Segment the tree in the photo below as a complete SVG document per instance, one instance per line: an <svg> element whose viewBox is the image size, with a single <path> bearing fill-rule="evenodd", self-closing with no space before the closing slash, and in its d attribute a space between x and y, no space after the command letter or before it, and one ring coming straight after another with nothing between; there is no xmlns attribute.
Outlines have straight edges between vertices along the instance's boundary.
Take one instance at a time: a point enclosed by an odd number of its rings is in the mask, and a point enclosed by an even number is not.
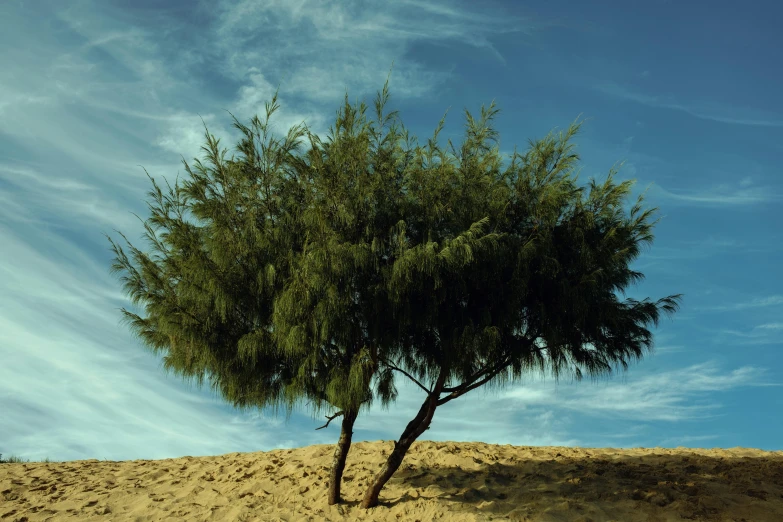
<svg viewBox="0 0 783 522"><path fill-rule="evenodd" d="M644 243L652 243L653 209L642 210L642 195L627 213L622 208L633 182L614 183L615 168L602 185L591 179L587 190L576 185L577 156L571 142L582 123L576 122L565 131L534 142L523 156L514 151L510 165L503 169L495 130L489 125L498 111L492 103L476 121L468 111L465 139L458 152L449 140L450 153L437 145L442 119L426 149L417 146L416 157L405 177L407 218L401 228L401 240L388 283L407 342L399 360L388 364L417 384L427 394L420 409L395 443L393 450L368 487L361 504L365 509L378 505L380 491L401 464L412 443L429 427L437 408L485 384L502 385L519 379L527 370L551 371L556 379L567 370L577 379L606 375L651 351L654 345L648 325L657 324L661 313L674 314L681 296L674 295L655 301L618 298L630 284L644 277L629 267Z"/></svg>
<svg viewBox="0 0 783 522"><path fill-rule="evenodd" d="M265 123L253 117L250 127L233 120L244 136L237 148L241 157L228 159L207 130L207 167L197 160L195 171L184 163L191 180L163 194L153 179L151 218L145 222L147 237L158 256L148 256L129 244L135 264L112 242L117 258L112 270L129 274L123 279L134 304L145 303L146 318L122 309L133 330L155 351L165 353L164 367L202 383L205 378L236 407L284 407L287 412L307 400L317 413L329 407L339 410L327 419L343 418L329 483L329 503L340 501L340 482L357 416L378 397L384 407L396 398L395 375L404 375L426 392L426 399L364 495L363 507L377 506L381 489L398 468L412 444L431 424L436 408L482 385L499 386L519 379L527 371L573 372L574 377L607 375L653 348L649 324L656 324L661 312L674 313L680 296L675 295L653 302L619 298L617 294L643 276L629 268L644 243L652 242L653 209L642 211L641 196L626 215L623 206L632 182L613 183L614 168L605 183L576 186L577 157L570 142L581 126L577 121L563 133L532 142L524 155L515 153L504 169L491 119L498 113L492 104L476 121L468 111L465 140L459 150L444 150L436 143L445 115L426 147L414 146L394 114L382 113L388 94L388 80L375 102L377 121L367 121L365 105L351 106L347 97L325 142L301 126L292 128L283 142L266 138L269 119L277 106L273 97ZM306 135L311 145L304 155L297 155L299 140Z"/></svg>
<svg viewBox="0 0 783 522"><path fill-rule="evenodd" d="M340 502L340 482L359 410L372 404L372 380L384 406L395 398L390 371L378 371L379 341L386 337L384 306L365 291L355 300L355 287L375 284L371 271L362 269L377 264L384 232L396 211L391 197L385 206L372 203L399 181L406 157L401 148L395 113L383 115L383 107L388 97L388 81L375 101L379 128L364 118L365 105L355 109L346 102L325 144L301 125L291 129L283 141L268 136L270 116L278 109L277 93L266 107L266 121L253 117L249 126L233 121L243 136L237 147L239 158L229 158L206 128L205 164L196 158L193 169L182 159L189 178L164 194L152 177L150 217L143 222L153 254L142 252L126 239L131 258L108 236L115 257L111 272L126 274L121 279L134 305L144 304L145 317L122 308L122 314L134 333L156 353L163 353L163 368L202 384L209 379L213 389L238 408L285 408L287 421L293 409L308 400L315 414L329 407L338 410L321 429L338 416L344 417L329 480L329 504ZM304 157L295 154L306 135L312 145ZM375 332L373 341L368 339L368 328ZM363 174L364 184L354 181Z"/></svg>

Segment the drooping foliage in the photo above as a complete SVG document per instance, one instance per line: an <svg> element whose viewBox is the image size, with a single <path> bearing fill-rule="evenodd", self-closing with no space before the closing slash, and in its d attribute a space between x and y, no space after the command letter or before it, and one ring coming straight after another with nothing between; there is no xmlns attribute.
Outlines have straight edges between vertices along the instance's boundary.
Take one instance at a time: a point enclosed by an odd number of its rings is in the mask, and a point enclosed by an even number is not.
<svg viewBox="0 0 783 522"><path fill-rule="evenodd" d="M383 114L388 97L388 80L375 102L376 121L366 118L366 105L351 106L346 99L325 142L302 125L293 127L283 139L270 137L270 117L279 108L276 95L266 107L266 120L253 117L247 126L234 118L234 126L241 134L236 156L227 158L217 139L206 131L205 157L183 165L189 177L164 193L153 178L145 236L153 252L143 252L128 242L130 257L109 238L116 257L111 270L120 274L133 303L144 307L144 315L122 310L134 333L156 353L162 353L165 369L202 384L208 379L213 389L236 407L285 409L287 416L306 400L315 414L325 409L338 409L327 421L344 415L330 478L329 503L340 502L340 479L350 445L353 425L361 408L369 407L376 395L386 407L396 396L391 369L378 366L396 339L380 266L390 264L389 232L400 219L400 182L411 155L403 149L404 130L397 122L396 113ZM310 147L300 155L301 142L306 136Z"/></svg>
<svg viewBox="0 0 783 522"><path fill-rule="evenodd" d="M388 94L386 85L376 101L376 121L368 121L364 103L354 107L346 99L326 142L313 135L302 181L309 199L302 208L300 217L306 228L302 255L297 258L295 273L277 300L275 320L280 332L287 332L278 339L281 347L290 352L303 355L305 363L299 367L302 374L328 375L328 396L346 395L346 403L369 403L368 382L377 377L377 392L384 406L395 398L391 370L380 367L379 360L396 343L394 318L389 312L389 303L384 276L392 259L389 234L402 215L399 205L402 175L411 156L401 146L402 135L395 121L396 113L384 115L382 110ZM340 360L332 359L319 347L340 346L342 350L330 352Z"/></svg>
<svg viewBox="0 0 783 522"><path fill-rule="evenodd" d="M240 157L227 159L216 138L206 132L205 161L183 162L189 178L164 193L152 177L150 216L143 224L152 253L143 252L126 240L131 256L109 238L116 258L111 270L119 274L134 305L144 304L145 317L123 309L123 316L143 342L163 356L164 368L203 384L206 377L220 394L236 407L281 406L289 413L305 396L318 412L325 407L370 402L368 382L377 366L371 353L387 333L391 320L376 295L383 289L377 266L389 262L387 233L400 217L396 197L407 156L400 146L401 136L395 113L382 114L389 91L386 85L376 101L377 121L367 121L365 104L355 108L346 101L325 143L302 126L293 127L283 140L269 137L269 118L278 108L276 97L268 104L265 122L254 116L248 126L233 120L242 137L237 147ZM379 392L385 404L395 397L387 373ZM306 136L311 144L306 154L296 154ZM363 290L374 287L375 295Z"/></svg>
<svg viewBox="0 0 783 522"><path fill-rule="evenodd" d="M407 367L432 363L431 371L417 370L417 376L434 378L442 364L450 367L448 382L469 380L490 361L501 362L508 356L513 375L499 372L493 382L502 383L505 377L520 377L524 371L550 369L556 377L565 370L572 370L575 377L601 375L641 357L652 344L652 336L646 325L657 324L660 312L674 313L679 296L671 296L656 302L620 298L628 286L644 277L630 268L644 244L652 242L654 208L643 210L641 195L627 213L623 206L634 182L614 183L615 168L603 184L591 179L587 187L577 186L578 157L572 142L582 123L576 122L565 131L531 143L524 156L515 152L504 170L495 132L490 124L497 111L492 104L477 121L467 112L466 137L460 150L443 151L434 139L417 151L420 163L407 195L413 210L407 214L406 227L419 233L408 236L408 248L395 261L391 286L408 316L429 317L428 321L415 322L437 336L405 353ZM440 177L437 198L429 201L418 176Z"/></svg>
<svg viewBox="0 0 783 522"><path fill-rule="evenodd" d="M673 295L654 302L620 298L627 287L644 276L629 267L639 254L641 245L652 242L653 209L643 210L641 195L627 213L623 206L634 182L614 183L615 169L602 184L591 179L587 187L577 186L578 157L571 142L582 124L576 121L566 131L531 142L526 154L514 153L504 169L496 133L491 124L498 111L493 104L476 120L466 111L466 132L462 147L445 149L436 142L443 120L426 147L415 147L415 159L405 178L406 219L400 225L399 247L389 282L406 346L392 366L412 379L427 393L419 412L402 433L386 463L369 486L362 503L365 508L377 505L379 491L400 465L412 442L429 427L436 408L478 387L518 381L529 370L550 371L556 378L566 371L578 379L606 375L651 351L653 344L649 326L657 324L660 314L676 312L680 295Z"/></svg>
<svg viewBox="0 0 783 522"><path fill-rule="evenodd" d="M642 210L641 195L626 217L623 206L634 182L614 183L615 169L602 184L592 180L586 188L577 185L577 158L571 141L581 124L574 123L564 132L532 143L526 155L514 153L510 165L502 170L495 132L489 124L498 111L491 105L477 122L467 113L466 138L460 150L444 151L434 139L417 151L419 163L408 187L411 212L407 213L408 247L395 261L391 283L399 301L408 306L407 316L427 316L438 322L439 341L418 344L425 352L407 352L406 366L414 367L427 359L438 368L443 362L453 367L448 380L468 380L491 353L499 356L523 337L538 338L546 347L531 349L525 365L515 368L515 376L533 367L550 369L557 375L565 369L596 375L641 357L653 341L644 325L657 323L658 311L674 312L678 295L654 303L620 299L618 293L644 276L629 267L639 254L641 245L652 242L653 209ZM420 181L423 176L439 177L440 188L434 199L424 191L433 185ZM423 353L442 360L418 358ZM423 378L428 374L423 369L416 374Z"/></svg>
<svg viewBox="0 0 783 522"><path fill-rule="evenodd" d="M228 159L218 140L207 132L204 162L196 158L192 167L183 160L189 178L164 193L153 178L149 203L150 217L144 221L145 235L152 253L140 251L126 239L131 257L109 238L116 257L111 271L125 274L122 279L133 304L144 306L145 316L123 309L122 313L134 333L156 353L162 353L164 369L187 378L193 378L200 385L208 379L213 388L236 407L251 407L259 404L291 411L301 397L289 386L294 375L290 362L274 345L272 319L274 299L291 271L291 255L301 241L296 213L303 196L296 183L291 158L305 132L303 127L292 128L283 142L271 138L267 144L268 154L256 156L252 136L246 136L239 148L244 154L240 160ZM255 130L265 131L267 124L256 117L251 121ZM267 107L269 117L276 107L274 99Z"/></svg>

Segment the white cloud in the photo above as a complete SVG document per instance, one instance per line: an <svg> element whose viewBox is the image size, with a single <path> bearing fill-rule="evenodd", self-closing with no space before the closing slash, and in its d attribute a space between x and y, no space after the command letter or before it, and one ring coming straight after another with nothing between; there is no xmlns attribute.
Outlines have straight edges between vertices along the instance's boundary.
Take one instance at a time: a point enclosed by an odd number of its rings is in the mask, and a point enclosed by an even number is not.
<svg viewBox="0 0 783 522"><path fill-rule="evenodd" d="M459 9L454 6L432 2L406 2L361 4L361 8L344 2L321 2L313 1L285 2L276 1L260 3L249 0L234 2L221 2L216 44L228 58L228 71L237 78L245 78L249 67L258 67L265 76L272 74L285 79L285 91L317 101L333 100L343 94L346 88L356 94L373 93L382 85L391 63L395 62L394 94L401 97L421 96L450 77L452 65L442 65L437 68L403 59L410 46L418 42L434 42L440 44L465 44L485 49L498 59L504 59L489 40L490 36L504 33L533 31L536 26L533 21L516 17L491 14L482 10ZM276 42L274 55L260 51L257 43L261 34Z"/></svg>
<svg viewBox="0 0 783 522"><path fill-rule="evenodd" d="M613 82L594 85L594 89L607 95L639 103L647 106L670 109L684 112L698 118L724 123L741 125L771 127L783 127L783 119L764 111L730 105L702 103L694 101L685 103L679 102L670 96L656 96L639 93Z"/></svg>
<svg viewBox="0 0 783 522"><path fill-rule="evenodd" d="M743 329L721 328L716 331L715 344L728 342L733 344L737 342L726 337L739 338L742 345L756 345L783 344L783 335L780 334L783 329L783 323L769 323L756 326L750 329Z"/></svg>
<svg viewBox="0 0 783 522"><path fill-rule="evenodd" d="M676 192L664 189L655 184L651 189L651 193L658 197L665 198L668 204L680 202L684 204L719 205L731 206L750 205L765 203L781 200L783 196L770 187L751 187L746 183L740 184L740 188L732 187L726 184L722 184L702 190L692 190L688 191L680 190Z"/></svg>
<svg viewBox="0 0 783 522"><path fill-rule="evenodd" d="M660 244L655 244L650 251L644 254L643 261L668 261L702 259L723 255L729 253L764 253L769 254L780 251L783 246L761 242L752 244L732 237L710 235L700 239L672 241ZM674 269L670 264L666 269Z"/></svg>
<svg viewBox="0 0 783 522"><path fill-rule="evenodd" d="M293 108L287 102L296 91L287 89L283 92L281 87L278 97L279 108L271 118L271 130L278 135L285 135L291 128L305 123L309 130L323 138L332 122L327 120L327 116L312 103L308 104L309 110L303 111ZM237 99L230 111L242 121L241 115L258 115L260 119L264 120L266 113L266 104L271 101L277 88L271 84L263 74L255 71L249 74L250 84L240 88ZM339 100L342 94L332 93L331 100ZM320 82L314 79L316 84Z"/></svg>
<svg viewBox="0 0 783 522"><path fill-rule="evenodd" d="M53 175L45 175L31 168L10 166L0 164L0 179L13 186L13 199L8 201L9 205L0 208L0 217L13 221L42 225L46 222L49 226L64 227L56 216L69 215L68 227L76 228L87 225L91 230L97 224L107 229L119 226L126 228L136 226L138 222L128 209L119 207L116 200L97 187L75 179Z"/></svg>
<svg viewBox="0 0 783 522"><path fill-rule="evenodd" d="M741 387L774 385L765 381L766 371L748 365L729 372L722 372L714 363L703 363L683 368L654 373L629 372L622 380L618 375L607 382L556 383L550 378L529 376L520 384L510 385L503 389L479 388L437 409L431 428L426 435L427 440L482 441L493 443L507 443L521 445L584 445L589 439L573 436L575 415L599 418L611 417L614 421L677 423L707 419L723 413L715 393L732 391ZM401 393L396 405L388 412L371 412L357 421L357 426L369 424L376 430L396 436L416 413L424 398L423 392L403 378L398 386ZM652 435L636 432L635 438L650 440ZM628 447L640 444L635 442L623 444Z"/></svg>
<svg viewBox="0 0 783 522"><path fill-rule="evenodd" d="M756 327L757 328L763 330L783 330L783 323L769 323L767 324L763 324Z"/></svg>
<svg viewBox="0 0 783 522"><path fill-rule="evenodd" d="M436 411L430 428L422 438L443 441L480 441L499 444L571 446L579 445L584 442L570 432L571 416L554 404L543 406L505 400L497 391L481 388L470 392L462 397L439 407ZM400 392L397 402L384 412L378 405L357 420L357 428L371 429L373 433L382 433L384 439L399 437L407 424L417 413L425 397L423 392L404 377L397 377L397 386ZM541 394L547 394L546 390L541 390Z"/></svg>
<svg viewBox="0 0 783 522"><path fill-rule="evenodd" d="M584 382L556 388L557 393L544 393L544 389L551 389L551 385L524 386L504 393L503 398L513 399L527 406L552 406L588 415L608 416L650 421L679 421L710 417L721 405L714 399L707 404L696 404L690 399L707 396L710 392L728 391L739 387L763 385L764 371L750 366L742 367L727 373L721 373L713 363L703 363L685 368L676 369L660 373L636 376L625 385L613 380L604 384Z"/></svg>
<svg viewBox="0 0 783 522"><path fill-rule="evenodd" d="M720 305L700 308L700 310L709 311L721 311L740 310L771 307L783 305L783 295L770 295L770 296L754 298L748 301L739 302L726 305Z"/></svg>
<svg viewBox="0 0 783 522"><path fill-rule="evenodd" d="M712 435L683 436L671 437L666 438L661 441L661 446L674 446L672 445L694 447L693 444L697 443L701 444L707 441L718 439L718 435Z"/></svg>
<svg viewBox="0 0 783 522"><path fill-rule="evenodd" d="M220 149L227 148L231 156L238 132L229 132L223 122L224 119L228 124L229 115L225 114L223 120L212 114L201 115L181 112L168 118L164 123L159 126L159 132L154 144L163 149L185 159L189 163L196 157L200 159L204 156L204 152L201 148L206 144L206 130L220 140Z"/></svg>

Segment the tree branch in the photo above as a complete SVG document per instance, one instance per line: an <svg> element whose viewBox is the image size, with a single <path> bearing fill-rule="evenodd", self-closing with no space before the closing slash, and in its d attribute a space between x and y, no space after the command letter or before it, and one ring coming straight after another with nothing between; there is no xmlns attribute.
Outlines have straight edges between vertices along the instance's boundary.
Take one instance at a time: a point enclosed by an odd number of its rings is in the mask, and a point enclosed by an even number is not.
<svg viewBox="0 0 783 522"><path fill-rule="evenodd" d="M399 372L406 376L410 379L429 395L432 392L422 384L410 374L404 370L386 360L382 358L378 358L381 362L390 368Z"/></svg>
<svg viewBox="0 0 783 522"><path fill-rule="evenodd" d="M493 367L486 367L470 376L466 381L458 386L452 387L444 387L442 391L445 393L455 392L460 390L464 387L465 383L471 383L485 375L493 371L498 367L507 364L506 360L505 360L498 364Z"/></svg>
<svg viewBox="0 0 783 522"><path fill-rule="evenodd" d="M326 424L320 427L316 428L316 430L319 430L328 427L329 423L336 418L344 414L344 411L340 411L331 416L324 416L328 419L326 423Z"/></svg>
<svg viewBox="0 0 783 522"><path fill-rule="evenodd" d="M481 386L493 378L505 369L507 369L511 362L510 358L508 358L503 365L498 365L483 379L472 384L464 383L458 387L451 388L453 391L446 396L438 400L437 405L440 406L456 398L457 398L474 389Z"/></svg>
<svg viewBox="0 0 783 522"><path fill-rule="evenodd" d="M442 391L450 394L442 398L437 403L438 407L486 383L511 365L513 356L509 354L499 363L492 367L484 369L476 373L468 380L458 386L447 388L443 388ZM537 347L530 352L540 352L544 349ZM477 382L474 380L485 375L487 376ZM536 336L530 344L534 344Z"/></svg>
<svg viewBox="0 0 783 522"><path fill-rule="evenodd" d="M437 405L440 406L454 399L459 397L472 390L484 384L490 380L498 374L500 370L486 377L480 381L474 383L457 391L453 391L448 395L438 400Z"/></svg>

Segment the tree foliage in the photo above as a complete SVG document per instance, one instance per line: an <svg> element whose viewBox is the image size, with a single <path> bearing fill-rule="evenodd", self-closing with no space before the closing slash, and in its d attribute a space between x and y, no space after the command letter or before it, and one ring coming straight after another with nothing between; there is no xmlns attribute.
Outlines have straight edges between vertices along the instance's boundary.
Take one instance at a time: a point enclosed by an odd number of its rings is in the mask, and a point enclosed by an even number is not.
<svg viewBox="0 0 783 522"><path fill-rule="evenodd" d="M379 352L389 341L389 317L378 269L388 243L384 236L391 222L398 220L399 208L374 202L380 200L393 203L406 159L395 115L382 113L388 94L387 84L376 100L376 122L365 118L366 106L353 107L346 101L324 143L303 125L293 127L283 139L270 137L270 118L279 107L276 95L266 107L266 120L253 117L248 126L233 119L242 136L231 159L207 129L203 161L183 162L188 178L164 193L152 177L150 217L143 222L151 252L142 252L125 238L131 257L108 237L116 257L111 271L122 274L123 286L135 305L143 304L145 316L123 309L122 314L134 333L155 352L163 354L163 368L203 385L205 380L234 407L284 409L287 415L307 400L314 414L332 408L340 410L327 418L344 417L330 480L330 503L340 502L339 481L351 441L352 428L360 409L370 406L375 394L385 406L396 397L390 370L378 371ZM310 145L305 154L297 154L305 137Z"/></svg>
<svg viewBox="0 0 783 522"><path fill-rule="evenodd" d="M362 503L365 508L377 505L379 491L400 465L412 442L429 427L436 408L485 384L500 386L518 380L529 371L551 372L555 378L566 372L578 379L606 375L642 357L654 347L649 325L657 325L661 313L675 313L681 296L674 295L655 301L620 298L628 286L644 276L629 266L639 255L642 244L651 243L655 209L643 209L643 196L639 196L627 213L623 206L634 182L615 183L616 168L611 171L603 184L591 179L586 187L577 185L578 158L572 141L582 124L577 120L564 131L530 143L526 154L513 153L510 163L504 167L492 121L498 112L493 103L476 119L466 110L465 136L461 147L442 148L436 141L443 119L425 147L416 147L414 164L406 177L406 220L401 224L400 245L388 284L409 341L394 364L427 393L420 410L403 432L390 455L368 489Z"/></svg>
<svg viewBox="0 0 783 522"><path fill-rule="evenodd" d="M134 333L156 353L162 353L164 369L203 384L207 378L213 388L236 407L245 408L260 405L285 408L288 415L302 397L293 385L295 374L289 358L276 346L272 321L274 297L284 285L292 269L291 253L301 242L296 215L302 196L297 186L290 156L304 133L302 128L293 128L282 144L270 138L263 159L253 155L254 145L246 138L238 147L245 154L241 161L228 160L217 139L206 132L205 163L196 158L192 167L182 159L189 179L169 187L167 195L150 176L153 188L148 194L150 217L142 222L151 252L144 252L132 245L122 233L131 255L109 238L115 257L111 271L124 274L121 279L133 305L143 305L145 317L122 308L122 314ZM255 117L252 122L255 129L265 131L266 125ZM274 99L267 112L271 114L275 107Z"/></svg>

